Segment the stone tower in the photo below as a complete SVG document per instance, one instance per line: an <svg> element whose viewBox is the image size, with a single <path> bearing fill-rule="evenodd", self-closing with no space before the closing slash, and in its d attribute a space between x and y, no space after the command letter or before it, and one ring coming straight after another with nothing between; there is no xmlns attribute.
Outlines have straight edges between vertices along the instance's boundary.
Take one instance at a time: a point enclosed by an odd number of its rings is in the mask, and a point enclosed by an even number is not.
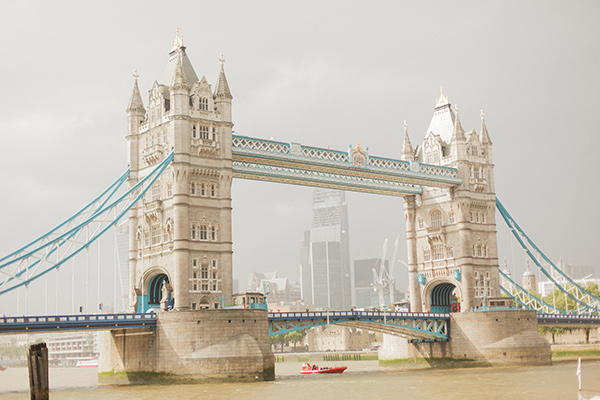
<svg viewBox="0 0 600 400"><path fill-rule="evenodd" d="M526 270L523 275L522 282L522 287L526 290L530 292L537 292L537 284L535 274L531 271L529 266L529 262L527 260Z"/></svg>
<svg viewBox="0 0 600 400"><path fill-rule="evenodd" d="M422 144L413 150L405 124L404 141L401 156L404 160L413 162L418 169L426 168L426 164L456 168L462 181L460 185L451 189L423 187L422 195L404 197L404 209L406 222L409 272L409 297L412 311L450 312L453 304L460 304L461 311L468 311L473 307L480 306L485 298L500 296L495 217L495 195L492 153L492 144L481 112L481 131L478 135L474 130L465 134L458 115L458 107L453 112L447 96L442 93L436 104L433 118Z"/></svg>
<svg viewBox="0 0 600 400"><path fill-rule="evenodd" d="M129 214L130 247L129 260L131 304L132 311L150 307L185 309L218 308L231 302L232 286L231 189L232 173L232 97L224 70L224 58L220 58L220 72L214 90L203 75L199 80L186 53L182 38L178 32L172 44L164 76L149 89L148 108L144 107L138 86L136 72L133 90L127 111L128 129L127 136L131 186L145 176L173 150L175 159L145 195L143 203L136 205Z"/></svg>

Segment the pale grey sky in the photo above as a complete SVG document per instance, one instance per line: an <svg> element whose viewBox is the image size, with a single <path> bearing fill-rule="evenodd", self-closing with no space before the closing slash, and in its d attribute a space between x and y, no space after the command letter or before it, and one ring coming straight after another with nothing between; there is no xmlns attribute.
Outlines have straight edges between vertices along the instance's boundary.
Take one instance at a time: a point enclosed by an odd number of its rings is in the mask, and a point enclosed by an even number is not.
<svg viewBox="0 0 600 400"><path fill-rule="evenodd" d="M4 95L0 99L0 183L0 257L7 254L61 222L100 192L126 169L126 108L133 84L132 71L137 67L144 102L153 81L162 77L177 25L196 73L215 84L221 52L226 57L226 72L233 95L234 130L241 134L343 150L358 140L374 155L398 159L402 141L402 121L407 120L413 145L420 143L426 132L440 87L459 108L464 130L480 129L480 109L484 109L493 147L497 196L549 257L580 265L599 265L595 250L600 222L597 153L600 148L598 113L600 50L600 4L596 1L435 1L419 2L397 1L222 1L216 2L104 1L6 1L0 2L0 73ZM249 272L274 270L297 280L302 232L310 227L312 188L235 180L233 188L234 275L244 287ZM376 257L385 238L405 237L401 198L349 193L351 259ZM507 255L510 267L522 274L524 262L521 251L511 245L508 233L497 216L500 258ZM11 307L15 297L0 297L0 312ZM406 248L401 246L398 257L405 258Z"/></svg>

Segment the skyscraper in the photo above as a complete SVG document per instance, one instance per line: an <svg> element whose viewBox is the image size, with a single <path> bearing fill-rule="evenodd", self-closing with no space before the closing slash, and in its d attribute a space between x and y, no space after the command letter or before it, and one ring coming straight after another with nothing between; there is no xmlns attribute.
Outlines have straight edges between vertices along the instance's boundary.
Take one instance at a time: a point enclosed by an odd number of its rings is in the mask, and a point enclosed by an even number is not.
<svg viewBox="0 0 600 400"><path fill-rule="evenodd" d="M345 199L345 192L326 189L315 189L313 197L313 214L311 230L305 232L301 255L301 275L302 295L305 303L314 304L315 308L328 309L348 309L351 304L351 289L349 253L348 211Z"/></svg>

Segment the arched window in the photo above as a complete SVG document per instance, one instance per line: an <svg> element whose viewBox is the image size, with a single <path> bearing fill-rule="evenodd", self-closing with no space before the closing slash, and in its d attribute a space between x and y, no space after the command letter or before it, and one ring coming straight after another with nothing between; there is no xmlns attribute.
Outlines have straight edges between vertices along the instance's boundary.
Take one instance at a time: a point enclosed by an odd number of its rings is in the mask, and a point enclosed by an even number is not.
<svg viewBox="0 0 600 400"><path fill-rule="evenodd" d="M436 209L431 212L431 226L434 227L441 226L442 224L442 214L440 210L438 209Z"/></svg>

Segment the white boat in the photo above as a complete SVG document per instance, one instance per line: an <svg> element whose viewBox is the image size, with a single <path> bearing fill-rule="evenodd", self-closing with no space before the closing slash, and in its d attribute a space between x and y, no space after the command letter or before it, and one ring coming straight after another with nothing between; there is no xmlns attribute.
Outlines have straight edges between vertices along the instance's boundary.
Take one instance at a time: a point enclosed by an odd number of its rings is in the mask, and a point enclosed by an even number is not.
<svg viewBox="0 0 600 400"><path fill-rule="evenodd" d="M93 359L78 360L76 364L76 367L98 367L98 358L91 358Z"/></svg>

